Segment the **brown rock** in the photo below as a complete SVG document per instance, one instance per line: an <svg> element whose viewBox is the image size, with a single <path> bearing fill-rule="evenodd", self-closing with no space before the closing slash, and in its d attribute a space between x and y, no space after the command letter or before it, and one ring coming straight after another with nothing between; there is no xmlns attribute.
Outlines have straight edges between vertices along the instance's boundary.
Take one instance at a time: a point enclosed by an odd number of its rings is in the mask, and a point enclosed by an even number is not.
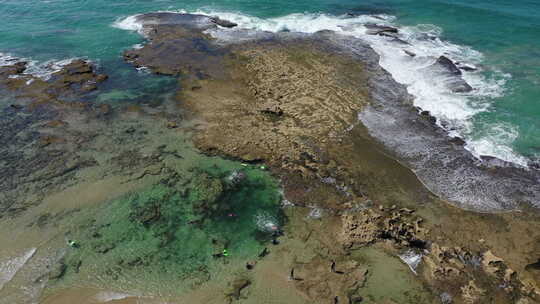
<svg viewBox="0 0 540 304"><path fill-rule="evenodd" d="M489 250L483 254L482 264L486 272L492 275L494 275L501 271L501 267L503 263L502 259L496 256Z"/></svg>
<svg viewBox="0 0 540 304"><path fill-rule="evenodd" d="M84 92L88 92L93 91L97 89L97 85L92 83L88 83L84 84L81 88L81 91Z"/></svg>
<svg viewBox="0 0 540 304"><path fill-rule="evenodd" d="M341 242L346 249L350 249L367 245L376 241L382 233L381 229L380 220L382 216L370 209L366 209L356 214L346 214L341 216L342 224L342 231L339 237Z"/></svg>
<svg viewBox="0 0 540 304"><path fill-rule="evenodd" d="M474 280L470 280L468 284L462 287L461 286L462 295L464 303L471 304L480 303L481 299L483 298L485 294L485 290L484 290L480 288L476 285Z"/></svg>
<svg viewBox="0 0 540 304"><path fill-rule="evenodd" d="M99 83L104 81L108 79L108 75L104 74L100 74L95 77L95 81Z"/></svg>

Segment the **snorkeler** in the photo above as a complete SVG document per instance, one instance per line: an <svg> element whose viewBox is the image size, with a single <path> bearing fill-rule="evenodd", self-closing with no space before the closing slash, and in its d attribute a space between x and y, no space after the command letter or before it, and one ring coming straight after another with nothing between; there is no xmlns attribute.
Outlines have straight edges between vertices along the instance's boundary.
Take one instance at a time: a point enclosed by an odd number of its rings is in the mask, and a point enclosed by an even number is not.
<svg viewBox="0 0 540 304"><path fill-rule="evenodd" d="M212 255L213 258L217 258L228 257L229 255L228 251L227 249L223 249L223 251L219 253L213 254Z"/></svg>
<svg viewBox="0 0 540 304"><path fill-rule="evenodd" d="M278 239L279 236L283 236L284 234L282 230L277 226L273 225L275 226L272 226L272 232L271 237L272 235L272 243L273 245L277 245L280 243Z"/></svg>

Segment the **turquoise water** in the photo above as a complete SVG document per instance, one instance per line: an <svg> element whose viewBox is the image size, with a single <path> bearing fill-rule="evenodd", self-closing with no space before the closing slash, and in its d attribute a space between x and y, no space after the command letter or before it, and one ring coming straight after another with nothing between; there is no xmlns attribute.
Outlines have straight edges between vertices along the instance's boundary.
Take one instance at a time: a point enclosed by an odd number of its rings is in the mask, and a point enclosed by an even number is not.
<svg viewBox="0 0 540 304"><path fill-rule="evenodd" d="M540 157L540 2L531 0L482 0L476 1L446 0L390 0L386 1L314 0L287 1L283 0L201 0L197 1L175 0L118 0L114 1L50 0L46 1L24 0L0 0L0 53L36 60L40 62L76 57L86 57L98 63L104 71L112 76L109 86L133 91L135 95L148 97L156 92L156 87L169 86L167 82L136 71L122 61L121 54L123 50L143 40L137 33L122 30L111 26L115 21L134 14L162 10L172 10L234 12L266 19L284 16L294 13L321 13L337 16L350 12L358 14L383 14L397 16L395 23L403 25L433 24L441 30L440 37L455 44L469 46L484 55L478 64L483 68L484 76L498 83L503 94L468 100L470 108L483 108L466 118L468 124L461 132L479 153L491 154L523 163L522 155L531 158Z"/></svg>

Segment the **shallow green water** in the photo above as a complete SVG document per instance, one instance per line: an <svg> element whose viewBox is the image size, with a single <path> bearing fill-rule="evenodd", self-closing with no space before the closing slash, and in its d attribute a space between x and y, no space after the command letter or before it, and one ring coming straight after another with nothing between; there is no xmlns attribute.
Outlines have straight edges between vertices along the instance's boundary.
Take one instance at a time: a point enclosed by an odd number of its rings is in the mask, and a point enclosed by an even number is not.
<svg viewBox="0 0 540 304"><path fill-rule="evenodd" d="M81 284L127 291L143 291L160 296L176 294L184 288L204 283L227 271L229 263L244 263L248 260L255 260L272 238L272 226L279 227L284 223L280 208L281 198L277 184L267 173L256 167L243 167L236 164L232 168L213 166L197 172L192 180L172 179L144 190L81 212L71 219L73 226L66 235L67 251L62 263L67 266L65 275L52 286L69 286ZM234 179L232 173L244 174L243 179ZM76 242L70 247L70 241Z"/></svg>

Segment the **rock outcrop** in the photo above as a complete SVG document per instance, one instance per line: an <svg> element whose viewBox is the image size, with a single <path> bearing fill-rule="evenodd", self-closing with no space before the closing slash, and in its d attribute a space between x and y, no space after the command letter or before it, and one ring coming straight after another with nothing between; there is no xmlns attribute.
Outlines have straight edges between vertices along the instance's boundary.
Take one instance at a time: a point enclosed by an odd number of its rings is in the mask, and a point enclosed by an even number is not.
<svg viewBox="0 0 540 304"><path fill-rule="evenodd" d="M379 210L372 209L368 209L355 213L347 213L341 216L342 222L342 230L340 236L340 240L345 249L349 250L371 244L381 240L392 240L397 247L404 247L425 248L425 241L429 231L421 226L422 219L413 215L414 211L406 208L397 210L380 208Z"/></svg>
<svg viewBox="0 0 540 304"><path fill-rule="evenodd" d="M444 82L447 87L453 92L458 93L465 93L470 92L474 89L462 78L462 73L461 71L452 60L445 56L440 56L435 63L431 66L429 68L431 71L437 73L437 75L445 77Z"/></svg>

